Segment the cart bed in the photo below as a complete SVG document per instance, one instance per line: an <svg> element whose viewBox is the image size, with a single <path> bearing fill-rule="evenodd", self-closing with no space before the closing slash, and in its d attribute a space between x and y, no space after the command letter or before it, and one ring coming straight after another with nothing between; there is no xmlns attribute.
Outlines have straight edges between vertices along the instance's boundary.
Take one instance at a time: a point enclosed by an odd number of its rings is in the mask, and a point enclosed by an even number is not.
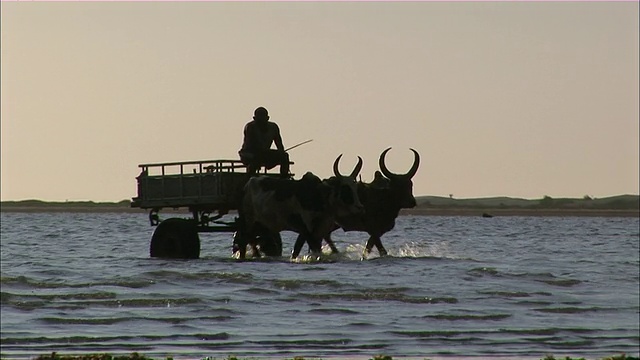
<svg viewBox="0 0 640 360"><path fill-rule="evenodd" d="M216 210L237 210L240 191L248 179L245 165L238 160L206 160L204 161L194 161L148 164L139 165L141 172L137 178L137 197L133 198L130 206L145 209L175 208L188 207L191 211Z"/></svg>

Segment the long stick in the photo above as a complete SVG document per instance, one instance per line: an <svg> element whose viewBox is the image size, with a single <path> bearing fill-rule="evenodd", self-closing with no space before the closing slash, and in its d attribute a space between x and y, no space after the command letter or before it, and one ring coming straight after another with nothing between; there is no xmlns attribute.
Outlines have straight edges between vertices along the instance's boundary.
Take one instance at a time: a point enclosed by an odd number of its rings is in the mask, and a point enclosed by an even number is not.
<svg viewBox="0 0 640 360"><path fill-rule="evenodd" d="M304 141L288 148L284 150L287 151L288 151L297 147L303 145L312 141L313 141L313 139L309 139L309 140Z"/></svg>

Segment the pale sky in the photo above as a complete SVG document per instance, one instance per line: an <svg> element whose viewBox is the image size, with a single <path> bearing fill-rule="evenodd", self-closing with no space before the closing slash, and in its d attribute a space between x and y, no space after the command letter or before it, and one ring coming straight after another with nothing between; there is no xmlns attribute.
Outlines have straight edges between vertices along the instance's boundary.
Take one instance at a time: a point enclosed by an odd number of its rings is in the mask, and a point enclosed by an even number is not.
<svg viewBox="0 0 640 360"><path fill-rule="evenodd" d="M1 2L1 199L121 201L135 196L138 164L190 160L237 159L243 128L257 106L265 106L280 127L286 148L311 138L312 142L290 151L297 177L310 170L321 177L331 176L333 160L342 152L341 170L350 172L359 154L364 160L362 179L369 182L378 168L379 153L392 146L386 161L391 171L406 172L414 159L409 147L421 153L421 165L414 180L414 194L465 198L505 196L526 198L604 196L639 193L639 113L638 2L159 2Z"/></svg>

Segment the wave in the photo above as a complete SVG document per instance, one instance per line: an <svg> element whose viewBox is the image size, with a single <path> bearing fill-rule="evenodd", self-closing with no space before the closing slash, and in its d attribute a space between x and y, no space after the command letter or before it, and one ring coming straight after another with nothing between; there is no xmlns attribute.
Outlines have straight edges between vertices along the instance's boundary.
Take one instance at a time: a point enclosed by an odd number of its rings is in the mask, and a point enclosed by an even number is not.
<svg viewBox="0 0 640 360"><path fill-rule="evenodd" d="M149 321L173 324L177 324L186 323L192 321L205 321L220 322L232 320L237 317L231 316L210 316L188 317L133 317L129 316L127 317L90 318L47 317L39 318L38 320L51 324L72 325L110 325L128 322L134 322L138 323L142 321Z"/></svg>
<svg viewBox="0 0 640 360"><path fill-rule="evenodd" d="M327 279L314 280L312 279L299 280L291 279L276 279L271 281L271 285L281 290L297 290L307 286L320 287L327 287L335 289L343 288L350 285L335 280Z"/></svg>
<svg viewBox="0 0 640 360"><path fill-rule="evenodd" d="M582 307L554 307L550 308L534 308L533 310L538 312L558 314L572 314L592 312L613 311L617 311L617 309L610 308L592 307L580 308Z"/></svg>
<svg viewBox="0 0 640 360"><path fill-rule="evenodd" d="M65 309L78 309L94 307L111 307L116 308L129 307L133 308L146 307L167 307L189 305L201 303L204 301L198 298L164 298L116 299L114 294L108 294L104 296L93 294L61 294L53 295L17 294L2 292L1 297L2 305L10 306L18 309L27 310L33 310L42 308ZM219 299L215 301L228 302L228 299ZM64 300L59 302L51 301L53 300Z"/></svg>
<svg viewBox="0 0 640 360"><path fill-rule="evenodd" d="M431 304L446 303L451 304L459 302L455 297L434 297L410 296L398 292L392 291L367 290L362 292L340 293L297 293L295 298L303 298L328 301L329 300L354 301L394 301L413 304Z"/></svg>
<svg viewBox="0 0 640 360"><path fill-rule="evenodd" d="M147 287L153 285L154 281L131 279L125 278L121 279L117 278L109 280L103 280L87 282L73 283L67 281L53 280L48 281L35 279L24 276L17 276L13 277L9 276L0 276L0 285L7 286L20 287L41 289L80 288L103 287L108 286L130 288L138 289Z"/></svg>
<svg viewBox="0 0 640 360"><path fill-rule="evenodd" d="M573 279L565 279L557 277L551 273L520 273L516 274L507 272L503 272L494 267L476 267L467 271L467 274L474 277L486 277L484 276L499 278L512 278L516 279L521 278L530 279L534 281L544 283L548 285L564 287L571 287L576 285L583 284L583 280Z"/></svg>
<svg viewBox="0 0 640 360"><path fill-rule="evenodd" d="M229 333L223 332L218 333L206 334L201 333L174 335L139 335L131 336L127 335L117 336L84 336L40 337L8 337L2 339L2 345L17 344L40 344L63 343L72 344L95 343L107 343L121 341L134 343L137 341L148 341L152 342L163 341L186 340L227 340L231 337Z"/></svg>
<svg viewBox="0 0 640 360"><path fill-rule="evenodd" d="M478 315L458 315L440 314L438 315L426 315L422 318L426 318L438 320L457 321L459 320L470 321L483 321L487 320L492 321L502 320L513 316L510 314L500 314Z"/></svg>

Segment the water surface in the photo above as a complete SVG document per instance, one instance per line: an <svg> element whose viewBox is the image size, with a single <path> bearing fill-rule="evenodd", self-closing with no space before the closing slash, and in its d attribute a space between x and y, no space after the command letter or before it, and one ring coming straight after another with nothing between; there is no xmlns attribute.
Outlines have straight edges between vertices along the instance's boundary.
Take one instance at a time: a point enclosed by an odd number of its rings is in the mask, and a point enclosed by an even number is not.
<svg viewBox="0 0 640 360"><path fill-rule="evenodd" d="M148 258L149 240L153 230L144 214L88 213L1 213L1 351L4 358L25 359L55 351L67 354L92 352L127 353L137 351L153 357L172 356L177 359L236 356L285 358L294 356L367 359L380 354L419 359L458 356L476 357L541 358L548 354L597 358L622 352L639 356L639 255L640 229L639 218L481 217L400 216L395 229L382 239L391 256L359 260L367 234L337 231L333 237L342 253L314 261L291 263L287 257L240 262L230 258L231 234L202 234L201 260L165 260ZM284 232L285 251L291 251L295 236Z"/></svg>

